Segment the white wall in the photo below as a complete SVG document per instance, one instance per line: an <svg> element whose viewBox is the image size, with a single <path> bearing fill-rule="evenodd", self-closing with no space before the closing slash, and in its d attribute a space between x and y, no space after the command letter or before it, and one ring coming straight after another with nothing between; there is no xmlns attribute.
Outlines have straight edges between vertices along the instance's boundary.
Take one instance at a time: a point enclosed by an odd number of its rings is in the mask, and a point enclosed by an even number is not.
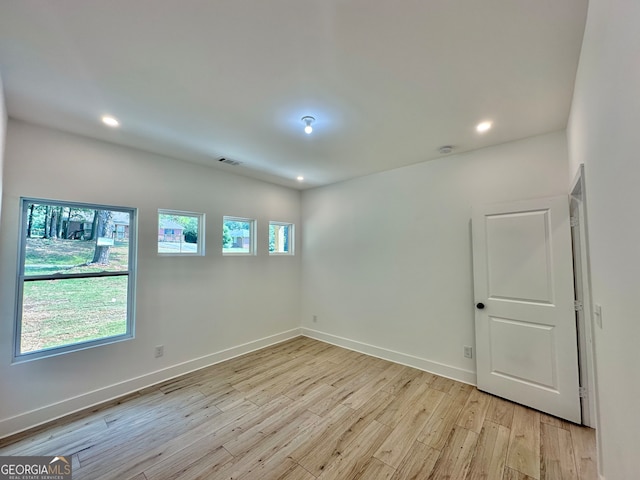
<svg viewBox="0 0 640 480"><path fill-rule="evenodd" d="M304 259L303 263L302 324L314 336L469 382L475 383L475 360L463 359L463 345L474 345L474 317L470 228L471 205L567 194L568 181L566 139L563 131L373 175L326 187L303 192ZM312 315L317 315L318 321L312 322Z"/></svg>
<svg viewBox="0 0 640 480"><path fill-rule="evenodd" d="M2 198L3 182L4 152L5 140L6 136L7 118L7 113L4 95L3 82L0 74L0 219L1 217Z"/></svg>
<svg viewBox="0 0 640 480"><path fill-rule="evenodd" d="M640 2L632 0L590 0L588 17L569 124L571 176L580 163L585 163L586 194L591 261L593 302L602 306L602 328L595 327L596 366L599 386L601 470L606 480L625 480L639 477L638 453L640 442L640 415L638 411L640 395L639 369L640 363L640 316L636 302L640 288L640 257L638 246L640 235L640 202L638 198L640 173L638 154L640 147L640 95L638 89L640 85Z"/></svg>
<svg viewBox="0 0 640 480"><path fill-rule="evenodd" d="M32 125L10 119L8 125L4 177L4 196L0 243L0 395L0 436L183 372L299 333L300 305L300 257L268 257L268 220L289 221L300 225L300 192L209 168ZM138 207L139 228L136 339L51 358L11 365L11 342L14 312L20 196ZM157 213L158 207L206 213L206 257L157 257ZM222 257L221 252L222 218L224 214L258 219L258 255L254 257ZM154 359L153 346L165 345L165 356Z"/></svg>

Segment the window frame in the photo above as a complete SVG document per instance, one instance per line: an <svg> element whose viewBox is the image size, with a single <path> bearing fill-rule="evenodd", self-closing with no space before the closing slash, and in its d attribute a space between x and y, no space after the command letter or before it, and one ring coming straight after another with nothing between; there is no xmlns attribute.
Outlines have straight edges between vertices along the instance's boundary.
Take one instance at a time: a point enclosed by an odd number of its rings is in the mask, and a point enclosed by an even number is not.
<svg viewBox="0 0 640 480"><path fill-rule="evenodd" d="M135 338L135 297L137 262L137 208L129 207L59 200L44 199L32 197L20 197L20 216L18 238L18 262L16 274L17 283L16 290L16 304L13 325L14 332L13 337L12 364L51 357L113 343L129 340ZM28 276L26 281L39 281L90 278L99 278L119 276L128 276L126 332L122 334L104 337L98 339L77 342L55 347L51 347L21 354L22 321L23 317L23 298L25 278L25 264L27 240L26 236L28 223L28 206L31 202L39 205L58 206L122 212L129 214L129 232L128 271L116 272L111 271L68 274L59 273Z"/></svg>
<svg viewBox="0 0 640 480"><path fill-rule="evenodd" d="M179 216L194 217L198 219L198 239L196 252L162 252L158 251L159 245L156 245L156 251L159 256L167 257L170 256L205 256L205 213L183 211L177 210L159 208L157 216L157 230L160 230L160 215L174 215Z"/></svg>
<svg viewBox="0 0 640 480"><path fill-rule="evenodd" d="M240 222L245 223L249 223L249 252L226 252L225 250L224 243L222 246L222 256L255 256L257 252L256 251L256 244L257 220L249 218L233 216L228 216L224 215L222 224L224 233L224 228L225 222L230 221Z"/></svg>
<svg viewBox="0 0 640 480"><path fill-rule="evenodd" d="M271 232L270 232L272 224L273 225L290 227L288 229L288 240L289 250L286 252L273 252L269 250L269 255L278 256L291 256L295 255L295 224L289 222L273 221L269 221L269 242L270 240Z"/></svg>

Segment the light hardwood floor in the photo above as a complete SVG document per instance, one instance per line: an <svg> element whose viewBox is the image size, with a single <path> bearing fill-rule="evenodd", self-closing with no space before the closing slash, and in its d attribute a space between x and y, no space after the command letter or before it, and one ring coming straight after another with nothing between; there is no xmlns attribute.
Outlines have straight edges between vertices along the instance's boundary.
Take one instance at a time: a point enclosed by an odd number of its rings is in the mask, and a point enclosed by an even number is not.
<svg viewBox="0 0 640 480"><path fill-rule="evenodd" d="M488 395L468 385L307 338L300 337L164 383L115 402L0 441L0 455L67 455L73 458L74 480L258 479L321 480L377 479L524 480L565 479L596 480L594 431Z"/></svg>

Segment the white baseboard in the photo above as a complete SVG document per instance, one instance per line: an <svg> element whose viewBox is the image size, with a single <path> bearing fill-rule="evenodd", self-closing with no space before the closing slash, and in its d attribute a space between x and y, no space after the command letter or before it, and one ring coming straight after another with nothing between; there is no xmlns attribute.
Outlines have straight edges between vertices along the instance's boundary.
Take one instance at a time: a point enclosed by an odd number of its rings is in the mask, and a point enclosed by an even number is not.
<svg viewBox="0 0 640 480"><path fill-rule="evenodd" d="M422 370L475 386L477 381L475 372L444 364L419 357L349 339L303 327L302 329L302 335L335 345L376 357Z"/></svg>
<svg viewBox="0 0 640 480"><path fill-rule="evenodd" d="M130 379L29 411L15 416L0 420L0 439L68 415L118 398L176 377L276 344L302 335L362 353L426 371L472 385L476 385L476 376L475 372L376 346L307 328L297 328L256 340Z"/></svg>
<svg viewBox="0 0 640 480"><path fill-rule="evenodd" d="M65 416L101 404L165 381L251 352L272 345L297 337L302 334L301 328L296 328L256 340L175 365L98 389L23 413L15 416L0 420L0 438L6 437Z"/></svg>

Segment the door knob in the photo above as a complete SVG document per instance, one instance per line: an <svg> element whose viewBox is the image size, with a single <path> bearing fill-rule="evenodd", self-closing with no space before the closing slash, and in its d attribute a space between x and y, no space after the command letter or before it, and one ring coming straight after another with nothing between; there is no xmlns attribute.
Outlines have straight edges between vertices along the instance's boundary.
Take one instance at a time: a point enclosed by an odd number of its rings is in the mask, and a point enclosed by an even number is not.
<svg viewBox="0 0 640 480"><path fill-rule="evenodd" d="M476 308L481 310L485 308L485 307L484 303L480 303L482 302L476 304Z"/></svg>

